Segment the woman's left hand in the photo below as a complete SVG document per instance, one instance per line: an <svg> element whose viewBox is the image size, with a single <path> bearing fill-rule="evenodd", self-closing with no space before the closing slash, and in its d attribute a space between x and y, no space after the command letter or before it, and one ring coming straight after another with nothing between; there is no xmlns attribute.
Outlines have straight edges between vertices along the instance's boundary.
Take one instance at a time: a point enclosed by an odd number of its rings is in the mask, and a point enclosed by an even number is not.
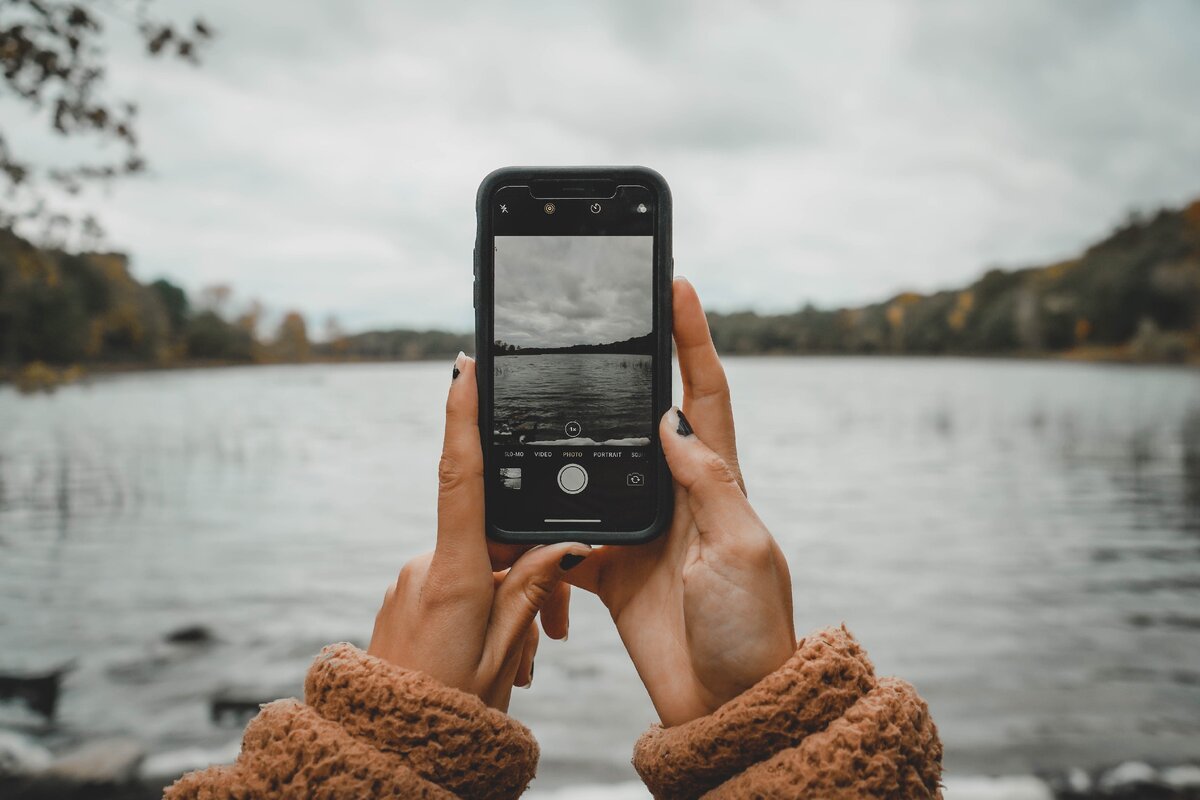
<svg viewBox="0 0 1200 800"><path fill-rule="evenodd" d="M419 670L449 686L478 695L491 707L506 712L514 685L526 686L532 681L538 634L535 618L544 607L543 625L566 636L566 585L561 582L566 571L587 557L591 548L581 543L563 543L529 549L489 546L484 529L483 466L477 415L477 395L474 360L459 354L447 402L444 445L439 470L438 527L436 549L405 564L395 582L388 589L377 617L368 653L405 668Z"/></svg>
<svg viewBox="0 0 1200 800"><path fill-rule="evenodd" d="M729 386L709 332L706 317L693 286L677 277L673 287L674 335L684 391L684 414L672 409L660 420L659 437L675 483L674 515L669 532L643 545L600 548L567 580L597 594L609 610L665 727L671 727L711 713L782 665L796 650L790 572L783 552L747 500L738 463Z"/></svg>

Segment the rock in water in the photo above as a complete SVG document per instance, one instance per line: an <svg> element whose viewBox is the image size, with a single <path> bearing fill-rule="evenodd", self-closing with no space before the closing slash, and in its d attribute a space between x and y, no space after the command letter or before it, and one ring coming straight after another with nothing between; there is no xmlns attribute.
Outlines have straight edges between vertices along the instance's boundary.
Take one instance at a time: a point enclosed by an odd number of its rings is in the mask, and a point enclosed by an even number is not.
<svg viewBox="0 0 1200 800"><path fill-rule="evenodd" d="M49 750L17 733L8 731L0 730L0 776L20 776L37 774L48 768L54 758Z"/></svg>
<svg viewBox="0 0 1200 800"><path fill-rule="evenodd" d="M53 718L58 701L62 677L74 667L74 663L70 663L42 673L12 674L0 674L0 700L15 699L25 704L25 706L49 720Z"/></svg>
<svg viewBox="0 0 1200 800"><path fill-rule="evenodd" d="M137 740L121 737L116 737L89 742L57 759L50 767L47 774L60 779L78 783L111 784L128 782L136 776L138 767L145 754L145 750Z"/></svg>
<svg viewBox="0 0 1200 800"><path fill-rule="evenodd" d="M215 641L215 637L209 629L202 625L192 625L178 629L167 634L165 638L165 642L176 644L206 644Z"/></svg>
<svg viewBox="0 0 1200 800"><path fill-rule="evenodd" d="M225 692L212 698L210 702L210 717L212 722L218 726L235 727L242 727L261 710L261 706L272 701L258 696L239 696Z"/></svg>

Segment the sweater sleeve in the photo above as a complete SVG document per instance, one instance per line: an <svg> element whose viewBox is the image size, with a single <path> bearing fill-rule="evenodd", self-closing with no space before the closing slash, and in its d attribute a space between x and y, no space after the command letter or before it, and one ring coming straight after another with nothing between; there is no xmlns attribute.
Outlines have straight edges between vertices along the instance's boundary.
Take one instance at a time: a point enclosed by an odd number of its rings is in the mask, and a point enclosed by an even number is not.
<svg viewBox="0 0 1200 800"><path fill-rule="evenodd" d="M858 798L939 798L942 748L927 707L908 683L894 679L877 679L868 657L851 634L844 627L821 630L800 642L794 655L775 672L709 715L672 728L651 727L635 746L634 765L655 798L776 798L819 797L831 800Z"/></svg>
<svg viewBox="0 0 1200 800"><path fill-rule="evenodd" d="M423 673L401 669L343 643L326 647L309 670L305 686L305 703L287 699L267 704L245 730L241 753L233 765L213 767L186 775L166 790L165 800L220 800L250 798L326 798L365 797L434 798L476 797L491 800L517 797L534 777L539 751L530 731L509 716L486 706L478 697L444 686Z"/></svg>

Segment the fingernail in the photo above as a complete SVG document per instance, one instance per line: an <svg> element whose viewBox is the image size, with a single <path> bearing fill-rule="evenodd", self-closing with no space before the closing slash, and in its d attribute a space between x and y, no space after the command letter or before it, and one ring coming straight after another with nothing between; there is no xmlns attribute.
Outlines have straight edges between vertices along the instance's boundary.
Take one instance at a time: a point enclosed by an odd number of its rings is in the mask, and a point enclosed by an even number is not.
<svg viewBox="0 0 1200 800"><path fill-rule="evenodd" d="M560 568L565 571L573 568L583 561L586 556L579 554L571 553L562 557L560 561Z"/></svg>
<svg viewBox="0 0 1200 800"><path fill-rule="evenodd" d="M685 438L692 435L694 432L692 428L681 409L676 409L678 423L676 431L678 435Z"/></svg>
<svg viewBox="0 0 1200 800"><path fill-rule="evenodd" d="M452 381L456 379L462 373L458 365L465 355L461 350L456 358L452 371Z"/></svg>

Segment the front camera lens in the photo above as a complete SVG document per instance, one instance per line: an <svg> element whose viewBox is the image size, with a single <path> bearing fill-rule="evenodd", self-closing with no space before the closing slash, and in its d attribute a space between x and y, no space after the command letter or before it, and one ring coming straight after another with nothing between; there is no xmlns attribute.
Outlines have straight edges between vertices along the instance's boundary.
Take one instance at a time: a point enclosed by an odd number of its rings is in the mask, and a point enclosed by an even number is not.
<svg viewBox="0 0 1200 800"><path fill-rule="evenodd" d="M554 213L556 208L554 203L547 202L544 206L544 212L549 215Z"/></svg>

